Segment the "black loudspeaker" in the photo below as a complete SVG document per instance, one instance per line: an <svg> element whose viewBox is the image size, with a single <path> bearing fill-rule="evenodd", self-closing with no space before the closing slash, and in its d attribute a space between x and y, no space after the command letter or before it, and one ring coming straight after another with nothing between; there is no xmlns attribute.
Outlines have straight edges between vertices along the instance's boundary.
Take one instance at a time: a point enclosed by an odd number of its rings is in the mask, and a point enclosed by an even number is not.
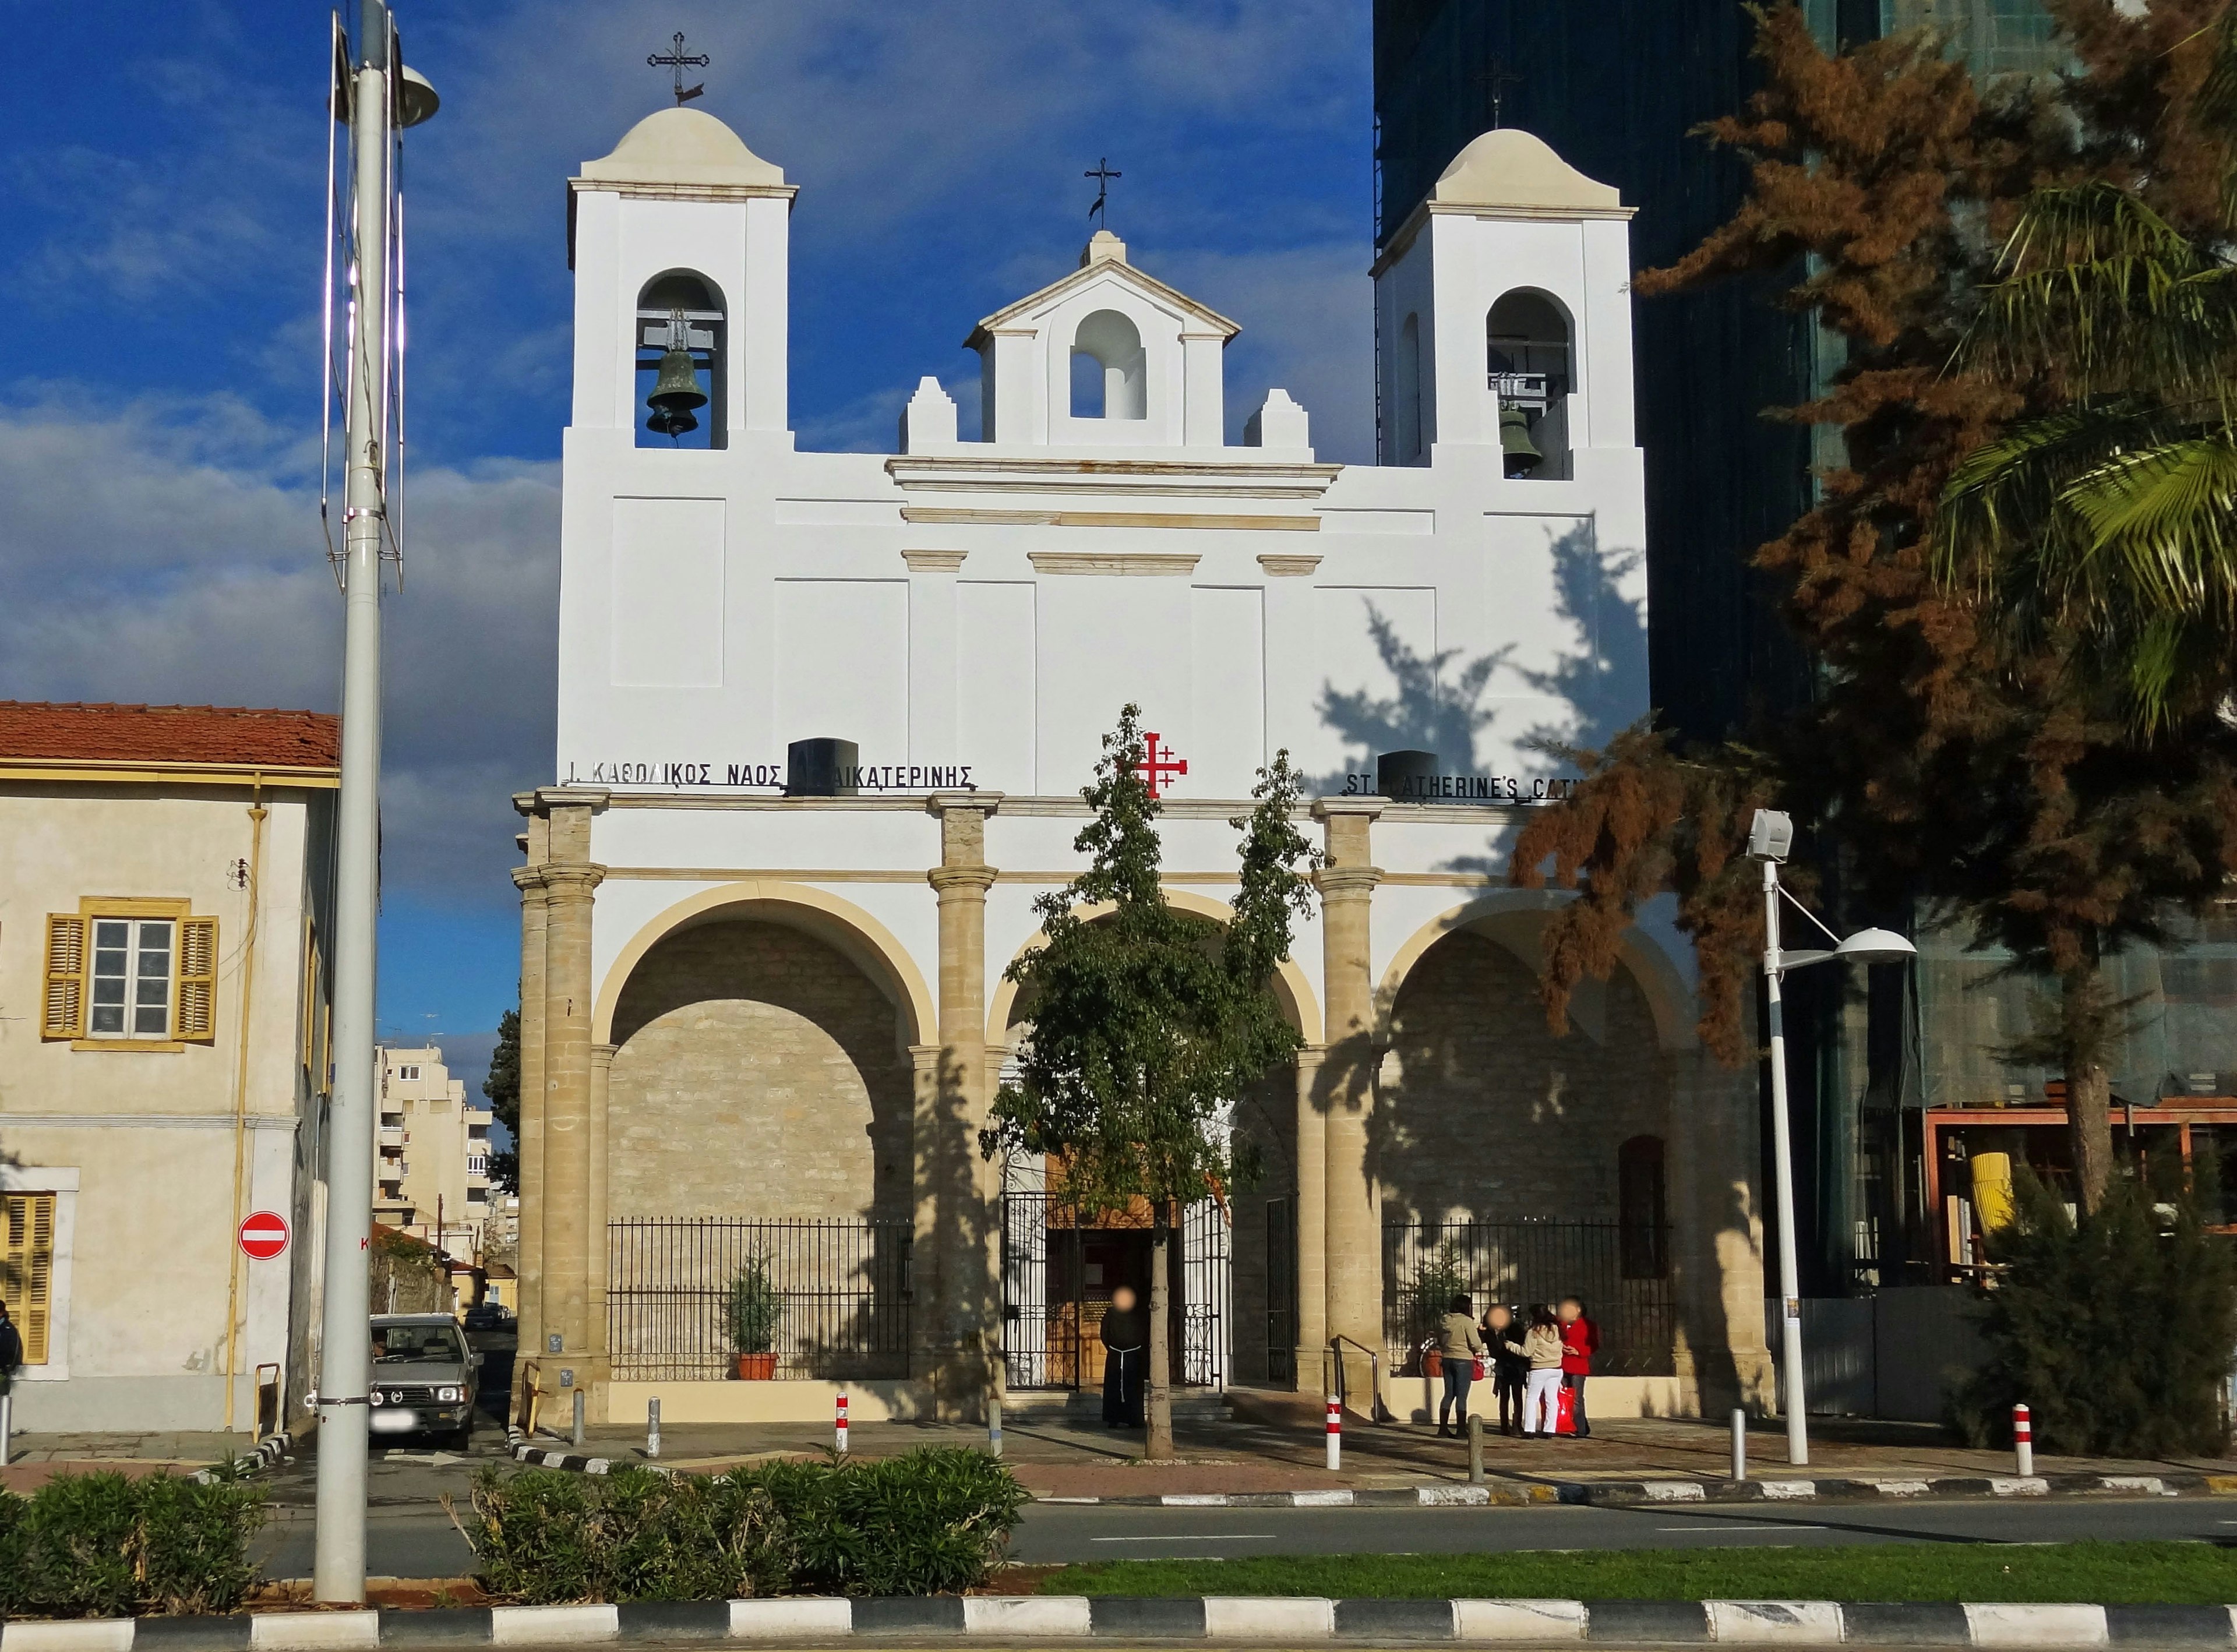
<svg viewBox="0 0 2237 1652"><path fill-rule="evenodd" d="M1402 750L1378 755L1376 761L1376 793L1395 801L1420 803L1430 800L1437 795L1439 762L1435 753L1421 750Z"/></svg>
<svg viewBox="0 0 2237 1652"><path fill-rule="evenodd" d="M789 796L833 796L858 795L860 767L859 749L855 742L834 738L813 738L789 743L786 793Z"/></svg>

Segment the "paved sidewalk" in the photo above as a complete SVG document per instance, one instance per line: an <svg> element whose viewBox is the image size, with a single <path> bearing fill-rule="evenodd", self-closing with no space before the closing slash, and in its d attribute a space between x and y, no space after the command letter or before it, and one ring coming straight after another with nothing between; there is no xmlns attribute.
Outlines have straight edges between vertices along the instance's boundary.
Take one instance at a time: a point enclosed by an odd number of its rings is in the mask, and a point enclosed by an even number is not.
<svg viewBox="0 0 2237 1652"><path fill-rule="evenodd" d="M34 1489L58 1471L112 1470L135 1477L163 1471L198 1470L250 1451L257 1442L247 1432L154 1431L143 1432L15 1434L9 1443L8 1463L0 1468L0 1487L20 1492Z"/></svg>

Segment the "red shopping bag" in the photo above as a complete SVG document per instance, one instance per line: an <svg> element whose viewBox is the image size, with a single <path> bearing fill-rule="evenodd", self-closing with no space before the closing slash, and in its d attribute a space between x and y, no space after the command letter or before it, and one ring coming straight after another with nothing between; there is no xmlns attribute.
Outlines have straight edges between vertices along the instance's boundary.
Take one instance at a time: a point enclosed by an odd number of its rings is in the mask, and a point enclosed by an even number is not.
<svg viewBox="0 0 2237 1652"><path fill-rule="evenodd" d="M1488 1360L1483 1357L1479 1356L1475 1359L1474 1381L1481 1382L1488 1379Z"/></svg>
<svg viewBox="0 0 2237 1652"><path fill-rule="evenodd" d="M1578 1396L1576 1389L1565 1384L1558 1390L1558 1395L1554 1432L1558 1435L1574 1436L1576 1431L1576 1404Z"/></svg>

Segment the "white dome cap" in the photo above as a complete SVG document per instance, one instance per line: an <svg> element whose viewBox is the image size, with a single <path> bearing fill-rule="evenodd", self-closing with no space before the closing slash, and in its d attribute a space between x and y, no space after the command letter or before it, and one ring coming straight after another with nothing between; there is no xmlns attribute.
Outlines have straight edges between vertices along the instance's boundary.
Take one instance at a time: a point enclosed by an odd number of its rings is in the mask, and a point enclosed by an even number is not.
<svg viewBox="0 0 2237 1652"><path fill-rule="evenodd" d="M1498 129L1483 133L1467 145L1441 175L1429 198L1439 205L1519 209L1536 213L1578 212L1601 215L1624 211L1619 190L1591 179L1567 163L1541 138L1519 129Z"/></svg>
<svg viewBox="0 0 2237 1652"><path fill-rule="evenodd" d="M716 186L783 186L782 169L757 156L722 120L698 109L676 107L662 109L637 122L607 156L584 163L580 175L583 180L614 183Z"/></svg>

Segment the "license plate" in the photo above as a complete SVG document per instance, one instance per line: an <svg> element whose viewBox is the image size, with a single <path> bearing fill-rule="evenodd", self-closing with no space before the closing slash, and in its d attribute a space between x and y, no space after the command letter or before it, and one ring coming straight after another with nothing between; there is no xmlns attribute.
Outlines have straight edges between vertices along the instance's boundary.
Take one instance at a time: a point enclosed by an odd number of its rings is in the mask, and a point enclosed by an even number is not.
<svg viewBox="0 0 2237 1652"><path fill-rule="evenodd" d="M418 1427L416 1413L404 1410L385 1409L373 1411L370 1418L370 1429L374 1433L393 1434L412 1432Z"/></svg>

